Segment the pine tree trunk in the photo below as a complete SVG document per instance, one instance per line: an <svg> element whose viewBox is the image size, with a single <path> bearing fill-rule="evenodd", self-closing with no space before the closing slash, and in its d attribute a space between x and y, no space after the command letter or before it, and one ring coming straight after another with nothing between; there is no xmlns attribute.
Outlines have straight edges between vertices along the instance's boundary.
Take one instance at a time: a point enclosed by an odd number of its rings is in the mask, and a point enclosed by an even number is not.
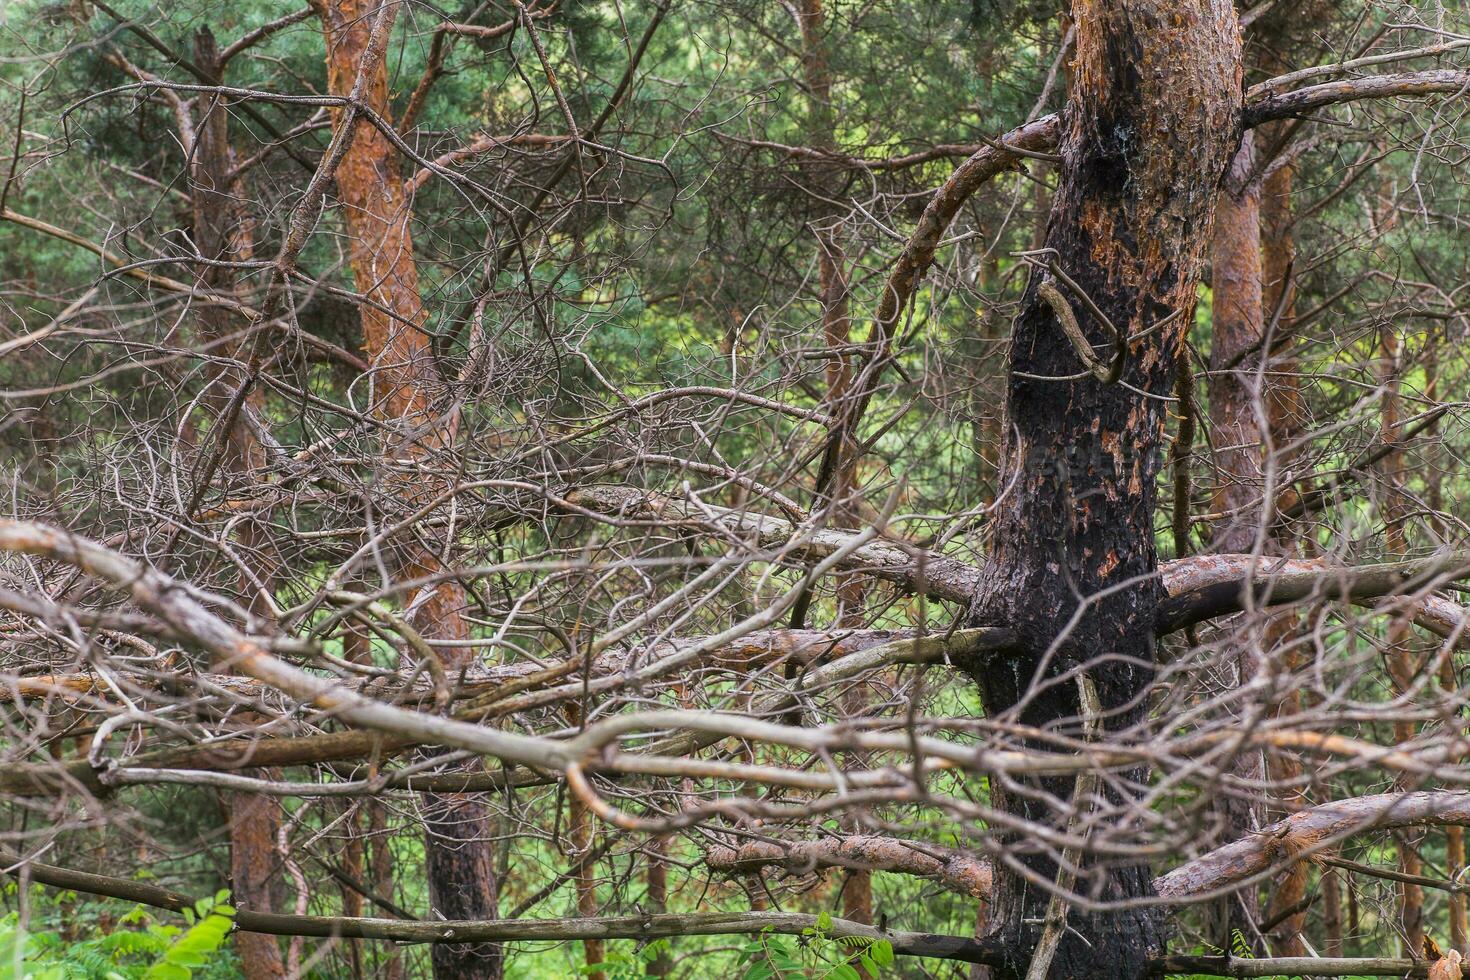
<svg viewBox="0 0 1470 980"><path fill-rule="evenodd" d="M431 464L434 451L453 444L459 420L433 362L411 233L412 200L401 175L396 149L373 124L358 118L353 139L335 175L350 239L350 262L358 291L370 301L360 304L365 349L372 371L373 415L387 423L384 455ZM429 896L435 912L447 919L496 919L498 894L488 808L473 794L425 795L426 856ZM316 0L325 35L328 91L339 98L352 94L381 6L374 0ZM416 627L429 640L461 641L470 635L463 613L468 598L463 587L451 579L410 600ZM435 976L445 980L498 980L503 970L500 946L436 944L432 954ZM403 475L395 469L389 489L411 510L443 490L442 481L418 474ZM396 571L403 578L414 578L444 571L435 550L413 542L399 548ZM382 120L391 120L385 59L372 62L360 97ZM454 679L474 660L474 648L448 645L440 656L446 675ZM333 117L340 126L345 111L337 107Z"/></svg>
<svg viewBox="0 0 1470 980"><path fill-rule="evenodd" d="M647 863L646 872L646 895L645 904L649 914L660 914L668 912L668 862L666 858L672 838L666 834L651 839L645 849ZM647 976L660 978L670 976L673 969L673 960L667 951L662 951L649 962L646 969Z"/></svg>
<svg viewBox="0 0 1470 980"><path fill-rule="evenodd" d="M596 886L597 877L595 863L587 858L594 846L593 816L576 796L569 796L568 801L568 834L571 855L576 862L575 887L577 915L586 918L595 917L598 913ZM584 956L584 976L589 980L606 980L606 972L592 968L605 961L604 941L586 938L583 942Z"/></svg>
<svg viewBox="0 0 1470 980"><path fill-rule="evenodd" d="M1155 655L1153 624L1163 591L1158 579L1153 523L1166 405L1195 298L1217 188L1236 147L1241 99L1239 31L1232 5L1222 0L1078 0L1076 58L1061 147L1062 162L1046 240L1056 264L1129 340L1120 384L1076 375L1087 367L1065 337L1053 306L1039 292L1044 274L1034 274L1013 332L1008 401L1007 479L1017 481L996 515L994 549L975 598L974 624L1010 626L1022 638L1021 650L965 664L978 684L988 717L1079 733L1079 697L1075 683L1036 684L1084 664L1102 705L1104 730L1115 732L1143 719ZM1140 977L1166 940L1161 916L1146 907L1102 913L1072 911L1047 975L1055 980ZM1000 980L1026 975L1049 895L1003 865L997 867L991 940L1006 961L995 973ZM1151 894L1151 870L1138 862L1084 859L1078 888L1115 902ZM995 802L1014 817L1065 829L1071 814L1050 810L1036 795L1008 793L992 783ZM1113 340L1081 296L1060 280L1053 287L1070 305L1102 359L1112 359ZM1007 842L1008 853L1043 880L1057 878L1057 855L1019 836ZM1111 787L1097 803L1101 817L1130 805ZM1071 799L1072 779L1039 780L1054 799ZM1077 594L1094 598L1079 611Z"/></svg>
<svg viewBox="0 0 1470 980"><path fill-rule="evenodd" d="M201 96L192 157L191 192L195 244L201 256L213 262L244 262L254 258L253 228L244 207L243 188L230 182L233 165L228 124L230 114L222 100ZM233 903L240 908L263 912L275 911L279 872L274 852L281 822L279 805L273 798L228 791L223 797L230 825L230 881ZM266 464L263 449L251 428L235 419L224 434L223 444L207 438L201 448L206 457L219 453L219 470L233 478L233 486L248 486ZM271 936L239 932L233 939L246 980L276 980L287 975L278 940ZM205 402L218 420L229 419L237 388L248 383L240 371L225 369L211 387ZM207 303L200 306L199 318L206 341L227 338L238 324L224 308ZM217 44L206 27L195 36L194 61L219 84L223 83ZM234 268L201 263L197 275L204 289L227 293L236 287ZM241 547L251 554L270 554L270 542L256 523L246 520L238 531ZM261 600L254 582L241 575L242 604L256 617L269 618L270 609ZM252 351L235 342L225 349L236 360L252 360ZM250 389L244 401L250 410L259 410L263 402L257 389Z"/></svg>
<svg viewBox="0 0 1470 980"><path fill-rule="evenodd" d="M1268 419L1267 450L1274 454L1278 475L1276 510L1282 512L1297 502L1298 492L1284 479L1301 452L1296 443L1307 421L1296 373L1296 360L1272 353L1283 347L1293 328L1295 286L1290 280L1295 260L1291 205L1293 177L1291 165L1277 167L1264 178L1261 197L1262 316L1277 320L1267 351L1264 341L1260 357L1269 357L1264 394ZM1301 906L1307 896L1307 869L1302 866L1287 875L1272 890L1265 916L1267 920L1281 919L1270 935L1271 952L1279 956L1309 955L1303 934L1308 913L1305 909L1280 919L1281 912ZM1298 632L1299 614L1288 609L1269 618L1263 645L1280 649L1278 669L1289 679L1301 666L1300 648L1289 641ZM1333 929L1341 946L1339 878L1331 874L1323 879L1321 906L1328 948L1332 946ZM1288 752L1267 752L1267 776L1278 785L1291 786L1301 775L1300 759ZM1285 556L1300 553L1304 538L1293 524L1276 520L1271 530L1276 549ZM1303 706L1300 686L1290 682L1278 686L1277 718L1299 714ZM1305 792L1290 791L1275 810L1282 816L1308 804ZM1261 128L1255 135L1262 145L1276 145L1284 122ZM1283 62L1270 58L1267 69L1277 73L1288 70Z"/></svg>
<svg viewBox="0 0 1470 980"><path fill-rule="evenodd" d="M1248 355L1260 345L1264 329L1260 219L1261 185L1253 179L1256 157L1253 133L1245 132L1227 174L1218 200L1211 247L1212 323L1210 365L1207 387L1215 467L1213 550L1223 553L1253 552L1262 530L1264 480L1262 422L1266 419L1257 358ZM1235 949L1237 935L1260 955L1255 922L1249 920L1259 906L1259 888L1251 886L1219 900L1214 943L1223 950ZM1266 824L1262 805L1225 792L1217 800L1224 840L1239 839ZM1258 633L1240 637L1236 662L1237 683L1245 685L1260 672L1264 636ZM1259 782L1266 772L1261 750L1243 747L1232 761L1232 774L1247 782Z"/></svg>
<svg viewBox="0 0 1470 980"><path fill-rule="evenodd" d="M823 0L802 0L799 10L804 78L810 99L809 142L819 149L836 150L835 117L831 99L832 80L826 41L826 15ZM824 342L833 352L846 347L850 339L850 296L847 278L847 258L837 226L843 216L838 212L817 217L817 264ZM817 489L826 499L814 501L817 506L832 500L831 522L842 527L857 527L859 506L852 446L844 445L829 487ZM873 922L871 872L857 867L846 872L841 891L842 914L847 920L865 923ZM860 575L848 572L837 579L838 628L855 628L863 625L863 606L867 591ZM835 418L841 418L852 381L847 355L829 356L826 362L826 391L824 409ZM859 717L866 711L867 699L857 686L843 693L842 704L847 717ZM818 194L830 200L837 196L840 170L817 171ZM858 821L850 817L843 822L847 830L858 830Z"/></svg>

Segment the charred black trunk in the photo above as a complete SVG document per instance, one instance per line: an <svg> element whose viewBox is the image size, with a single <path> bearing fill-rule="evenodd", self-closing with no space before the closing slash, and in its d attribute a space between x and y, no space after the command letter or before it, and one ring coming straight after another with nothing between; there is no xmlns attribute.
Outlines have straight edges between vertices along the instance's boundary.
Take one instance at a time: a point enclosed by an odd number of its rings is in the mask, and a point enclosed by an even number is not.
<svg viewBox="0 0 1470 980"><path fill-rule="evenodd" d="M1235 146L1240 103L1239 38L1233 10L1225 0L1079 0L1077 54L1061 152L1063 159L1043 254L1013 331L1007 410L1006 478L1015 482L996 517L993 550L972 611L974 624L1010 626L1022 639L1022 653L987 655L968 665L989 716L1079 737L1082 733L1076 673L1085 672L1099 696L1103 736L1115 738L1144 719L1155 657L1154 622L1163 591L1157 576L1153 524L1167 404L1195 295L1215 191ZM1161 916L1146 908L1094 912L1073 908L1047 975L1054 978L1139 978L1166 941ZM1030 874L1000 868L992 910L993 942L1007 958L998 978L1026 976L1050 895L1040 883L1057 880L1060 853L1031 835L1016 835L1005 848ZM992 785L997 805L1025 821L1124 843L1131 800L1144 773L1106 780L1094 799L1073 804L1074 780L1064 778ZM1151 894L1151 869L1131 858L1085 857L1074 890L1094 901L1121 902ZM1061 328L1069 309L1094 349L1081 352ZM1117 381L1112 381L1119 331L1126 338ZM1091 813L1085 822L1072 818L1074 808Z"/></svg>
<svg viewBox="0 0 1470 980"><path fill-rule="evenodd" d="M498 880L493 863L494 849L486 833L493 826L487 807L473 796L453 794L425 796L426 864L430 901L435 912L447 919L484 921L498 918ZM432 958L435 977L459 977L465 980L498 980L503 971L503 947L497 944L440 944L433 946Z"/></svg>

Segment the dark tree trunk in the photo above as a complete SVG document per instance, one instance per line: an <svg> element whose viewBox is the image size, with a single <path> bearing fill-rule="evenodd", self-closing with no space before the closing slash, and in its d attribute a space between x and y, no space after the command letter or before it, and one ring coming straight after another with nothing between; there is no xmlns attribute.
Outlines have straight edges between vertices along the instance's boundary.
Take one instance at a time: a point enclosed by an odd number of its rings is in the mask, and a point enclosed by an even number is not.
<svg viewBox="0 0 1470 980"><path fill-rule="evenodd" d="M1013 332L1008 399L1007 478L1018 481L996 515L993 553L976 595L973 623L1010 626L1022 639L1022 652L986 657L966 665L977 683L988 715L1049 729L1080 733L1078 685L1060 674L1084 664L1101 703L1103 729L1114 733L1142 720L1155 655L1152 625L1163 591L1158 579L1153 522L1167 401L1193 305L1217 188L1238 141L1241 98L1239 33L1232 5L1224 0L1078 0L1076 57L1061 149L1062 161L1046 241L1055 263L1129 340L1120 384L1076 375L1088 367L1065 337L1052 306L1037 293L1044 274L1035 274ZM1138 908L1102 913L1072 911L1047 975L1054 978L1135 978L1164 946L1164 926L1158 912ZM1024 976L1038 941L1049 893L1014 872L999 870L992 910L992 941L1007 961L995 973L1002 980ZM1106 902L1150 895L1150 870L1139 863L1084 860L1077 889ZM1047 805L1046 796L993 784L996 802L1013 816L1066 829L1070 810ZM1081 297L1062 281L1056 283L1103 361L1111 357L1112 338ZM1007 844L1008 852L1040 880L1057 878L1057 855L1019 836ZM1115 780L1096 802L1100 821L1129 807ZM1073 780L1045 779L1036 786L1054 800L1070 800Z"/></svg>

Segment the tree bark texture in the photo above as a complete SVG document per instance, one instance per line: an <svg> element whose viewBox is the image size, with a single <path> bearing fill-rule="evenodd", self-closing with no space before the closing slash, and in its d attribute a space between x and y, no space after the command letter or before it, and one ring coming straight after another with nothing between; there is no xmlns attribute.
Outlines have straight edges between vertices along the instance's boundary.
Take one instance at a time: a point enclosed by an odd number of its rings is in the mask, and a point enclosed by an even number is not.
<svg viewBox="0 0 1470 980"><path fill-rule="evenodd" d="M1004 465L1015 486L996 515L993 553L977 590L973 623L1010 626L1021 637L1020 652L975 659L965 665L979 686L987 715L1077 734L1081 727L1075 682L1044 683L1062 672L1085 664L1100 698L1106 730L1116 731L1142 719L1155 656L1152 624L1163 594L1152 527L1168 396L1193 306L1217 189L1238 142L1241 95L1239 30L1232 6L1222 0L1078 0L1073 7L1078 39L1070 96L1062 124L1060 176L1046 238L1052 261L1079 289L1058 284L1097 351L1111 351L1113 336L1091 311L1093 304L1129 339L1120 384L1092 377L1063 332L1053 308L1037 294L1044 274L1035 273L1013 331L1007 413L1011 433ZM1109 913L1072 912L1048 974L1054 978L1134 978L1164 945L1163 921L1153 910L1130 909ZM1011 870L996 875L991 938L1003 957L997 980L1025 976L1049 894ZM1150 894L1150 871L1140 864L1088 861L1081 868L1077 887L1107 901ZM1019 817L1064 828L1068 819L1030 793L1009 792L992 783L997 803ZM1057 856L1017 838L1008 852L1041 880L1057 878ZM1052 799L1070 799L1072 780L1042 780ZM1110 787L1098 807L1126 805Z"/></svg>
<svg viewBox="0 0 1470 980"><path fill-rule="evenodd" d="M434 365L411 235L412 203L393 145L371 122L357 117L353 139L335 175L349 237L350 261L356 286L365 299L360 305L364 344L372 372L371 386L374 415L388 424L384 450L389 459L409 459L430 468L434 451L454 443L459 418ZM472 794L431 795L424 800L429 894L435 911L447 919L494 919L497 915L497 890L487 808ZM380 6L375 0L316 0L324 28L329 93L343 98L353 92ZM465 588L451 579L413 598L410 604L417 627L427 639L457 641L468 638ZM436 977L493 980L502 974L500 947L492 945L441 945L432 951ZM409 543L395 555L398 575L412 579L444 570L433 549ZM379 58L368 73L362 93L363 103L385 121L391 119L386 64ZM443 480L392 475L394 490L410 510L444 488ZM447 675L455 678L474 656L473 648L450 646L440 655ZM334 109L336 125L344 124L346 109Z"/></svg>
<svg viewBox="0 0 1470 980"><path fill-rule="evenodd" d="M1303 537L1297 527L1274 516L1297 504L1299 498L1290 471L1301 451L1294 446L1309 421L1297 377L1297 360L1274 353L1285 347L1293 329L1295 244L1292 232L1293 167L1288 163L1270 170L1262 180L1260 220L1263 288L1260 314L1262 342L1260 357L1269 357L1264 394L1268 419L1267 439L1262 449L1274 453L1278 471L1271 534L1275 552L1292 556L1302 551ZM1273 888L1264 919L1279 922L1268 937L1275 956L1308 956L1303 934L1306 922L1307 874L1304 869L1288 874ZM1269 618L1263 642L1280 660L1271 666L1289 678L1301 665L1300 646L1289 641L1299 632L1299 616L1290 610ZM1323 876L1320 903L1329 954L1333 947L1333 922L1337 922L1337 951L1341 949L1338 875ZM1290 753L1267 751L1267 775L1278 784L1293 785L1301 774L1300 760ZM1302 711L1302 693L1296 684L1277 689L1276 716L1289 717ZM1275 146L1291 124L1279 121L1259 128L1256 138L1264 145ZM1278 810L1290 813L1310 804L1305 793L1300 790L1290 793ZM1266 63L1272 70L1286 71L1285 63L1273 58ZM1264 337L1267 316L1276 322L1271 338ZM1294 908L1303 910L1282 917L1281 913Z"/></svg>
<svg viewBox="0 0 1470 980"><path fill-rule="evenodd" d="M1257 358L1248 355L1261 344L1263 325L1263 284L1260 221L1261 187L1254 174L1257 159L1253 132L1245 132L1219 193L1211 246L1212 341L1207 389L1214 454L1215 488L1210 505L1216 516L1211 545L1221 552L1253 553L1261 534L1264 505L1263 375ZM1233 950L1237 933L1260 954L1253 917L1258 907L1259 888L1248 887L1217 902L1221 913L1212 940L1221 950ZM1221 793L1215 802L1221 816L1222 833L1228 840L1256 830L1265 822L1262 806L1235 793ZM1238 682L1244 686L1262 667L1263 631L1241 636L1235 663ZM1231 763L1235 777L1257 783L1264 774L1263 753L1257 748L1243 748ZM1242 703L1241 712L1252 707Z"/></svg>
<svg viewBox="0 0 1470 980"><path fill-rule="evenodd" d="M205 262L196 271L201 284L210 292L228 293L237 288L235 269L215 262L244 262L254 258L254 235L242 188L232 183L233 162L229 130L229 111L222 99L202 97L194 137L191 195L195 244ZM280 809L275 799L230 791L222 795L230 832L230 883L233 902L240 908L273 913L280 883L275 852L276 837L280 827ZM218 464L235 485L249 485L266 464L263 447L251 428L239 420L235 392L244 387L244 406L257 411L263 402L259 392L238 370L226 369L213 379L205 405L225 428L220 443L211 437L201 448L204 464L197 478L207 482L214 454L218 454ZM233 939L246 980L272 980L286 976L279 942L273 937L239 932ZM240 322L225 308L206 303L200 305L200 324L208 342L228 337ZM195 62L222 84L219 54L213 34L205 27L196 34L194 45ZM270 542L259 524L247 518L237 531L241 547L253 554L270 554ZM269 616L269 608L261 600L258 585L242 574L239 586L243 605L256 617ZM232 357L253 362L253 352L234 342L225 348Z"/></svg>
<svg viewBox="0 0 1470 980"><path fill-rule="evenodd" d="M576 796L568 796L568 836L571 847L570 855L576 863L575 886L577 914L588 919L596 916L598 904L596 890L597 876L596 863L590 858L594 845L594 817ZM605 961L605 948L601 939L585 939L583 943L585 976L590 980L606 980L606 972L591 968Z"/></svg>

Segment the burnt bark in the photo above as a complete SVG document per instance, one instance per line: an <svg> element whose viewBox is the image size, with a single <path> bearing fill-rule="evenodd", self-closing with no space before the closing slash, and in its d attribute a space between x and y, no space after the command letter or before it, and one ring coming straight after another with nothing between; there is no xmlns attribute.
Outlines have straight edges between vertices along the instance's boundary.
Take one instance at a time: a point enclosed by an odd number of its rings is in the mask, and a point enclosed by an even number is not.
<svg viewBox="0 0 1470 980"><path fill-rule="evenodd" d="M1013 332L1007 411L1010 434L1004 464L1015 486L996 515L993 551L977 592L971 621L977 625L1006 625L1018 631L1020 651L976 658L964 665L977 683L988 715L1076 735L1082 730L1076 683L1058 677L1084 667L1098 693L1105 732L1122 730L1142 720L1155 657L1153 628L1162 591L1152 529L1167 401L1193 305L1217 188L1238 142L1241 97L1239 32L1232 6L1222 0L1077 0L1077 57L1062 131L1060 177L1045 238L1051 262L1079 288L1063 293L1101 358L1112 349L1113 332L1091 312L1093 305L1129 338L1120 384L1094 377L1065 336L1054 307L1037 295L1045 274L1034 274ZM1072 910L1047 976L1058 978L1140 977L1165 943L1164 923L1154 910L1131 908L1099 913ZM999 980L1025 975L1049 898L1047 890L1004 868L992 904L993 941L1002 952ZM1017 818L1065 829L1070 808L1047 803L1072 798L1073 779L1044 779L1026 787L993 785L996 802ZM1149 869L1138 863L1089 857L1079 870L1078 888L1106 902L1151 894ZM1042 881L1058 878L1057 854L1019 837L1007 843L1009 854ZM1100 821L1128 807L1116 780L1093 801Z"/></svg>

